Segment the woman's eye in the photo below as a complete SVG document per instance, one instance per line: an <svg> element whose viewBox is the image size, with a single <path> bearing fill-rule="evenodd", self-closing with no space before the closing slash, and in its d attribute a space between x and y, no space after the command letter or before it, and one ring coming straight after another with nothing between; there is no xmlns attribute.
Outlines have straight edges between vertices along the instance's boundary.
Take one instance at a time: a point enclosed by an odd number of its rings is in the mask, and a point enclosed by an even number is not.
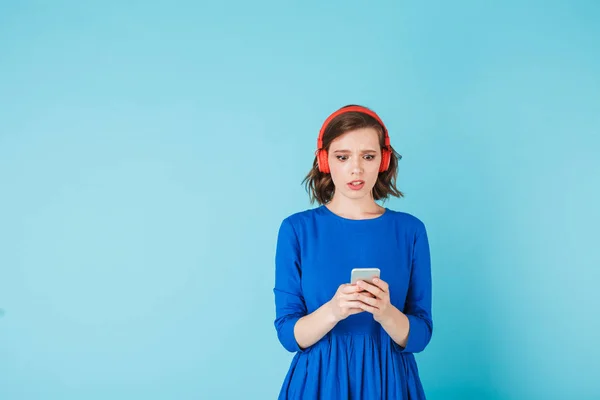
<svg viewBox="0 0 600 400"><path fill-rule="evenodd" d="M346 161L348 158L348 156L341 155L337 155L336 158L341 161ZM369 161L373 160L376 157L373 155L364 155L365 159Z"/></svg>

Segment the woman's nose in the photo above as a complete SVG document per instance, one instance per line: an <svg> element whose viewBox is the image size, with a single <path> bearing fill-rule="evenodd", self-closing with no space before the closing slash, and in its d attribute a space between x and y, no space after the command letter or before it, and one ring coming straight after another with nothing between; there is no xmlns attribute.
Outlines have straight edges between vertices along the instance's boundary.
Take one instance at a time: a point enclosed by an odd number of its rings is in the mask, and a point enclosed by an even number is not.
<svg viewBox="0 0 600 400"><path fill-rule="evenodd" d="M355 158L352 162L352 171L356 173L362 172L362 164L360 160Z"/></svg>

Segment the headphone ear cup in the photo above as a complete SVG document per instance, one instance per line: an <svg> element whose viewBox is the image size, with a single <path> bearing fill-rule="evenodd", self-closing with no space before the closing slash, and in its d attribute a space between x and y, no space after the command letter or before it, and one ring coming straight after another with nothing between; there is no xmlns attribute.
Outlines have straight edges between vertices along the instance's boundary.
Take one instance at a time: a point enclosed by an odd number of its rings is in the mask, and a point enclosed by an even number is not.
<svg viewBox="0 0 600 400"><path fill-rule="evenodd" d="M322 149L318 151L318 162L319 170L324 173L329 173L328 159L328 155L326 150Z"/></svg>
<svg viewBox="0 0 600 400"><path fill-rule="evenodd" d="M379 172L383 172L387 170L389 167L391 159L391 151L387 149L383 149L382 152L382 159Z"/></svg>

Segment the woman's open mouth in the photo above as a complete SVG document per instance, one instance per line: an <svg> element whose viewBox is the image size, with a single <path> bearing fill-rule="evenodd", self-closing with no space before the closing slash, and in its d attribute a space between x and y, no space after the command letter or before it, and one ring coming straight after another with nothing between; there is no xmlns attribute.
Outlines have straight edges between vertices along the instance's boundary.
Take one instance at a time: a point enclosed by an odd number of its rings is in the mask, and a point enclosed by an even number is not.
<svg viewBox="0 0 600 400"><path fill-rule="evenodd" d="M364 181L360 180L356 180L349 183L348 182L348 187L352 190L359 190L363 188L365 183Z"/></svg>

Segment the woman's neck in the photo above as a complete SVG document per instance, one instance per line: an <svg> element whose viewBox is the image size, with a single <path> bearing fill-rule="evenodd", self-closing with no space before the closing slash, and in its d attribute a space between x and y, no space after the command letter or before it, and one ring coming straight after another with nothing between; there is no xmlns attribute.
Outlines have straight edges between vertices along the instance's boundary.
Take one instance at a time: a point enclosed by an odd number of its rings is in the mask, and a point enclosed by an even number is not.
<svg viewBox="0 0 600 400"><path fill-rule="evenodd" d="M326 204L327 208L336 214L349 219L362 219L375 218L381 215L385 212L385 208L377 204L372 197L366 197L362 199L355 199L342 198L334 196L334 197L330 202Z"/></svg>

